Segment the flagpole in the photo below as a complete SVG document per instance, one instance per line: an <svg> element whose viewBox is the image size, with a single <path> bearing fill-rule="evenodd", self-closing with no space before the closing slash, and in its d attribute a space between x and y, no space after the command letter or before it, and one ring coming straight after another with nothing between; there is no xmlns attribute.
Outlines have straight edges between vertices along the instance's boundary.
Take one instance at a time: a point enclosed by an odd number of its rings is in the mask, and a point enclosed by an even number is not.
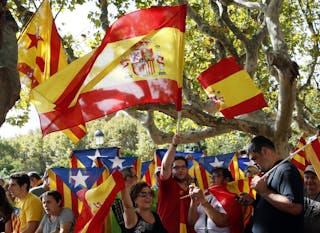
<svg viewBox="0 0 320 233"><path fill-rule="evenodd" d="M292 153L287 157L279 163L264 174L261 178L265 178L280 165L289 160L295 155L301 151L305 149L305 147L311 142L309 142L305 145L304 145L300 148Z"/></svg>
<svg viewBox="0 0 320 233"><path fill-rule="evenodd" d="M177 114L178 115L177 122L177 133L181 132L180 131L180 127L181 115L181 111L178 111Z"/></svg>

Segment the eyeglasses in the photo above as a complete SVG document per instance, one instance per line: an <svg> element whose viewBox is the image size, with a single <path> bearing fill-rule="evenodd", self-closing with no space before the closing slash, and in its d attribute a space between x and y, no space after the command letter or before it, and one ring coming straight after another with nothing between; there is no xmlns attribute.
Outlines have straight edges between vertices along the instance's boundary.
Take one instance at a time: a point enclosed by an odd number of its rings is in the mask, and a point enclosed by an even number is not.
<svg viewBox="0 0 320 233"><path fill-rule="evenodd" d="M172 168L176 170L183 169L187 169L187 166L183 165L184 166L173 166Z"/></svg>
<svg viewBox="0 0 320 233"><path fill-rule="evenodd" d="M154 197L154 193L151 191L149 192L141 192L137 195L139 196L143 198L144 198L148 196L150 197Z"/></svg>

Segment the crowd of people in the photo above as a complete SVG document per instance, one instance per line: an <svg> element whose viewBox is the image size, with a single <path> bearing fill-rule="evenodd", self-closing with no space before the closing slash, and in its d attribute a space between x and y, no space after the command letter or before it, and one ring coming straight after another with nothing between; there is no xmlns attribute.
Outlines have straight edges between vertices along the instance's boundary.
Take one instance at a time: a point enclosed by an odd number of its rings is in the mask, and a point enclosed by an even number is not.
<svg viewBox="0 0 320 233"><path fill-rule="evenodd" d="M126 188L122 190L114 201L110 211L112 216L112 232L153 233L177 233L181 232L192 233L275 233L279 232L308 233L320 232L320 180L311 164L305 168L303 180L296 167L279 155L276 150L273 142L264 136L258 136L253 138L247 148L247 155L256 165L247 167L245 173L247 177L251 177L251 188L256 191L256 197L244 192L237 196L226 189L226 185L234 179L227 168L214 168L211 174L209 190L201 190L195 181L188 173L188 160L182 156L175 156L177 146L182 142L181 136L177 133L173 138L168 150L163 159L160 167L156 169L157 184L153 187L145 182L139 181L134 167L126 167L121 170ZM76 220L72 210L62 205L63 201L62 195L57 190L49 190L48 174L46 172L41 178L36 172L24 173L20 172L10 175L8 183L2 182L0 186L0 232L46 233L57 232L73 232ZM243 215L246 206L252 206L253 211L249 216L249 221L244 221Z"/></svg>

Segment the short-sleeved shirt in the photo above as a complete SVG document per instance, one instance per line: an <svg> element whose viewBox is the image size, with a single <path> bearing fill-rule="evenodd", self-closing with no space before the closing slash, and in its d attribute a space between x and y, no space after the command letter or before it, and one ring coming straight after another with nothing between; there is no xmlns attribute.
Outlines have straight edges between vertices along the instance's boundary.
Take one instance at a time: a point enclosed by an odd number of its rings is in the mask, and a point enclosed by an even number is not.
<svg viewBox="0 0 320 233"><path fill-rule="evenodd" d="M253 224L252 233L281 233L285 232L296 233L303 233L303 213L298 215L294 215L281 211L272 205L266 200L259 195L257 198L257 203L254 210L253 220ZM294 203L298 203L303 205L303 183L302 178L296 167L289 162L284 162L278 166L275 170L271 172L268 178L268 188L274 192L285 196Z"/></svg>
<svg viewBox="0 0 320 233"><path fill-rule="evenodd" d="M44 214L44 212L42 204L39 198L36 196L30 193L28 193L24 199L16 201L15 203L14 212L12 220L13 228L14 232L20 232L24 230L27 226L27 223L33 221L38 221L40 222Z"/></svg>
<svg viewBox="0 0 320 233"><path fill-rule="evenodd" d="M320 231L320 193L317 194L317 195L313 197L309 197L305 196L304 201L304 232L311 233L319 233Z"/></svg>
<svg viewBox="0 0 320 233"><path fill-rule="evenodd" d="M179 185L176 180L172 177L164 181L161 175L159 181L158 200L158 204L157 209L160 217L164 226L168 231L170 233L179 233L180 221L180 202L182 203L184 211L184 218L187 222L187 217L190 204L190 197L180 200L180 197L183 196L188 195L188 190L183 190ZM191 233L193 230L191 228Z"/></svg>
<svg viewBox="0 0 320 233"><path fill-rule="evenodd" d="M53 221L50 220L50 216L47 214L43 217L41 222L40 224L42 227L42 232L44 233L59 232L60 228L60 224L61 225L65 223L70 222L72 223L72 226L70 232L73 232L73 230L75 222L75 218L73 213L71 209L69 208L63 208L63 209L60 215Z"/></svg>
<svg viewBox="0 0 320 233"><path fill-rule="evenodd" d="M208 217L204 209L200 204L197 208L197 211L199 216L194 226L195 231L198 233L229 233L230 231L229 227L217 227L215 223L209 218ZM210 194L211 195L206 196L206 200L219 212L225 214L226 214L226 212L221 204L214 196Z"/></svg>

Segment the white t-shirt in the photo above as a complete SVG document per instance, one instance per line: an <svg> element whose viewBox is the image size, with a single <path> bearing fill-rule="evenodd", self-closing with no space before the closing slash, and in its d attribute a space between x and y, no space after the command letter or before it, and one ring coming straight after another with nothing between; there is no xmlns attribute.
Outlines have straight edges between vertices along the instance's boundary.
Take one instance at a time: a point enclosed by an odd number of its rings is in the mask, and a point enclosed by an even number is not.
<svg viewBox="0 0 320 233"><path fill-rule="evenodd" d="M197 208L197 209L199 216L199 217L194 226L195 231L198 233L229 233L230 231L229 227L217 227L216 225L206 214L203 207L200 204ZM220 203L214 196L210 194L211 195L206 196L206 200L217 210L221 213L227 214L226 213L226 212Z"/></svg>

